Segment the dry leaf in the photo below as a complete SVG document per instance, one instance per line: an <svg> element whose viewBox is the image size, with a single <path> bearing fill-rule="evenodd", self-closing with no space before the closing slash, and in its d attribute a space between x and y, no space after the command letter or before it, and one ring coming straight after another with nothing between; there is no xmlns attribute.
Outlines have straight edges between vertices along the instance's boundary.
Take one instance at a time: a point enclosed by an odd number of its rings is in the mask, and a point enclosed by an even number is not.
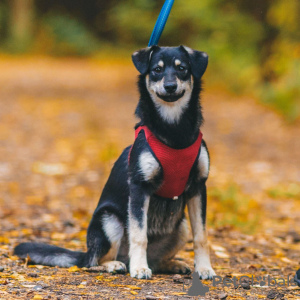
<svg viewBox="0 0 300 300"><path fill-rule="evenodd" d="M129 292L134 295L138 295L138 292L132 291Z"/></svg>
<svg viewBox="0 0 300 300"><path fill-rule="evenodd" d="M77 266L73 266L69 268L68 267L68 272L76 272L80 271L80 267L79 269Z"/></svg>
<svg viewBox="0 0 300 300"><path fill-rule="evenodd" d="M40 295L36 295L31 299L40 300L44 299L44 297Z"/></svg>

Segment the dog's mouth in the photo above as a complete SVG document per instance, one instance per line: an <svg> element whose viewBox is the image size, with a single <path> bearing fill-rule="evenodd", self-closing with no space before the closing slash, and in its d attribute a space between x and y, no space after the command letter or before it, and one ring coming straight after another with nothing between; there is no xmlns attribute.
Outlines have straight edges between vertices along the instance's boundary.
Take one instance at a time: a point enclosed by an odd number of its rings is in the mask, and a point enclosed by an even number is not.
<svg viewBox="0 0 300 300"><path fill-rule="evenodd" d="M179 94L171 94L161 95L158 93L156 93L157 96L163 100L167 102L174 102L180 99L185 94L185 90L184 90Z"/></svg>

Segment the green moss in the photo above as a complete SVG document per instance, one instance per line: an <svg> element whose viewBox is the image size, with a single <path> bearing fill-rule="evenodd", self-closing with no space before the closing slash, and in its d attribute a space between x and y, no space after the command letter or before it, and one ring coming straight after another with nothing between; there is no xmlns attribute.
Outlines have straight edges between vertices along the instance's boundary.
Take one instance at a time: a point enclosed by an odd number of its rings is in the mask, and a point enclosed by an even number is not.
<svg viewBox="0 0 300 300"><path fill-rule="evenodd" d="M268 195L273 198L276 199L300 199L300 184L296 183L291 183L287 185L280 185L274 188L267 190Z"/></svg>
<svg viewBox="0 0 300 300"><path fill-rule="evenodd" d="M231 183L227 188L223 189L214 188L208 191L208 220L209 226L215 227L226 226L231 226L245 233L251 233L255 232L259 225L260 219L260 214L258 213L260 206L256 201L249 196L241 192L237 185Z"/></svg>

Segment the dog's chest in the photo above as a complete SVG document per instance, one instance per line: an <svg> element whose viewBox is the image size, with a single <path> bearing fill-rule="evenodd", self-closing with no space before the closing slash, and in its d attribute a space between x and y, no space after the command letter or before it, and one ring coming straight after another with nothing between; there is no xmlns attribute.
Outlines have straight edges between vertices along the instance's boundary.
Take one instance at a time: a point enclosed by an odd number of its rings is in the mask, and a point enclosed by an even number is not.
<svg viewBox="0 0 300 300"><path fill-rule="evenodd" d="M157 175L160 168L162 169L162 183L158 190L155 191L155 194L164 198L177 198L184 192L190 175L191 170L195 162L199 157L202 138L202 134L200 131L196 141L188 147L181 149L172 148L160 141L150 130L147 126L139 126L136 130L136 139L140 133L145 135L147 146L151 151L143 151L139 158L139 163L140 171L146 181L151 181L151 179Z"/></svg>
<svg viewBox="0 0 300 300"><path fill-rule="evenodd" d="M170 199L163 199L153 196L150 200L148 212L148 236L159 235L163 235L172 233L183 217L184 213L185 201L181 198L175 201Z"/></svg>

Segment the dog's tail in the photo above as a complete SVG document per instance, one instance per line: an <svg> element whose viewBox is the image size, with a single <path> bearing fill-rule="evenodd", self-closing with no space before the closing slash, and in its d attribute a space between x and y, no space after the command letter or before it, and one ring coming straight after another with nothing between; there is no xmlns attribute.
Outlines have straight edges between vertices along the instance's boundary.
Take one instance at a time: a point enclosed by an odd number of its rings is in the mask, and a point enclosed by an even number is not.
<svg viewBox="0 0 300 300"><path fill-rule="evenodd" d="M68 267L74 266L83 267L87 266L86 264L87 253L73 251L55 246L39 243L22 243L15 247L13 254L25 259L28 257L30 258L30 263L38 264L43 265L49 266Z"/></svg>

